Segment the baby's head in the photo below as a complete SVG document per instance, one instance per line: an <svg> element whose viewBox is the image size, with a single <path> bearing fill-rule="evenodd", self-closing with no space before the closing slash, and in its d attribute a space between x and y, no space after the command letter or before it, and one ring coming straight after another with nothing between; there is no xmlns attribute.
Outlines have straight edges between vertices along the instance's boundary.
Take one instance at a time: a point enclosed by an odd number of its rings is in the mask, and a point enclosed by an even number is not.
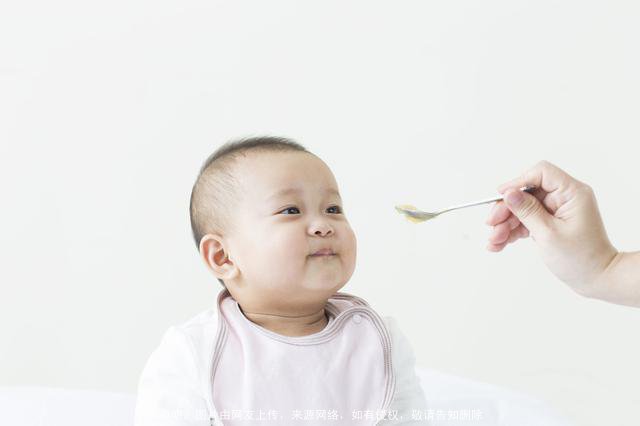
<svg viewBox="0 0 640 426"><path fill-rule="evenodd" d="M195 242L202 259L219 281L242 307L286 312L292 307L300 308L316 306L344 286L354 272L356 257L356 238L345 215L336 180L328 166L319 158L294 141L278 137L251 137L228 142L213 153L204 163L193 187L190 204L191 225ZM317 250L330 248L336 254L331 256L312 256Z"/></svg>

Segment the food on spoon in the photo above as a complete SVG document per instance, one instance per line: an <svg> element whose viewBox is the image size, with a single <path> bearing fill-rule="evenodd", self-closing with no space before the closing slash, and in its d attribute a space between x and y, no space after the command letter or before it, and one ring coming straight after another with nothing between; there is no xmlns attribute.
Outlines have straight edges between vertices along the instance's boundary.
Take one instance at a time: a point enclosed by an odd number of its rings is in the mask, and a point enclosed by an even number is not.
<svg viewBox="0 0 640 426"><path fill-rule="evenodd" d="M399 212L403 214L407 220L413 223L420 223L425 221L429 219L427 218L417 218L412 216L401 210L399 209L404 209L412 211L416 211L417 209L415 206L407 204L403 204L401 205L397 205L396 208Z"/></svg>

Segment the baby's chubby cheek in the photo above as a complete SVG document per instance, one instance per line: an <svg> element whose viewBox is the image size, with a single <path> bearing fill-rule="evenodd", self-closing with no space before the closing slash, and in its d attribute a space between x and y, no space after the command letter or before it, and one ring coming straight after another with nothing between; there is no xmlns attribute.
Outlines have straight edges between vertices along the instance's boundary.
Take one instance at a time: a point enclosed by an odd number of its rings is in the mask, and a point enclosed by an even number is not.
<svg viewBox="0 0 640 426"><path fill-rule="evenodd" d="M356 262L357 256L357 244L354 238L354 243L353 248L346 256L343 260L345 266L345 270L347 277L347 281L351 276L355 269Z"/></svg>
<svg viewBox="0 0 640 426"><path fill-rule="evenodd" d="M355 263L357 255L357 238L355 233L351 227L348 227L346 231L345 246L345 261Z"/></svg>

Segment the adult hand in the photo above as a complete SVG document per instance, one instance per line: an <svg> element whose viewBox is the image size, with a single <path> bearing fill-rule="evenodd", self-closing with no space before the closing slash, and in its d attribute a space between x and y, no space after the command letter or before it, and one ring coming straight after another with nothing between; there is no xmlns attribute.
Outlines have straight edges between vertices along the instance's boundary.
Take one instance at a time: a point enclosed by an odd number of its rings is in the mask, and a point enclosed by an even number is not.
<svg viewBox="0 0 640 426"><path fill-rule="evenodd" d="M544 262L551 272L578 293L587 296L597 297L596 290L600 291L603 274L619 254L608 238L598 208L594 192L590 186L572 177L556 166L546 161L541 161L520 176L499 186L497 191L504 194L505 199L495 204L485 223L494 227L487 248L491 251L500 251L508 244L529 236L535 241ZM538 188L531 194L517 190L524 185L533 185Z"/></svg>

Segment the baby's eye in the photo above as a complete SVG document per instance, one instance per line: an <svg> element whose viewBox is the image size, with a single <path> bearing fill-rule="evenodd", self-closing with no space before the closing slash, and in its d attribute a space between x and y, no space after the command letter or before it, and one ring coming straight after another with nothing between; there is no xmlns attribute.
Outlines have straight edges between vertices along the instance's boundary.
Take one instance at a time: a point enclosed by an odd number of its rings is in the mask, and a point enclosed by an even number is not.
<svg viewBox="0 0 640 426"><path fill-rule="evenodd" d="M299 211L297 207L289 207L285 209L280 212L280 213L283 212L294 209Z"/></svg>
<svg viewBox="0 0 640 426"><path fill-rule="evenodd" d="M330 209L334 209L334 208L338 210L338 211L334 213L339 214L343 213L341 207L336 205L337 206L332 206L328 208L328 210ZM280 213L285 212L291 210L297 210L299 213L299 209L296 207L288 207L288 208L282 210Z"/></svg>

